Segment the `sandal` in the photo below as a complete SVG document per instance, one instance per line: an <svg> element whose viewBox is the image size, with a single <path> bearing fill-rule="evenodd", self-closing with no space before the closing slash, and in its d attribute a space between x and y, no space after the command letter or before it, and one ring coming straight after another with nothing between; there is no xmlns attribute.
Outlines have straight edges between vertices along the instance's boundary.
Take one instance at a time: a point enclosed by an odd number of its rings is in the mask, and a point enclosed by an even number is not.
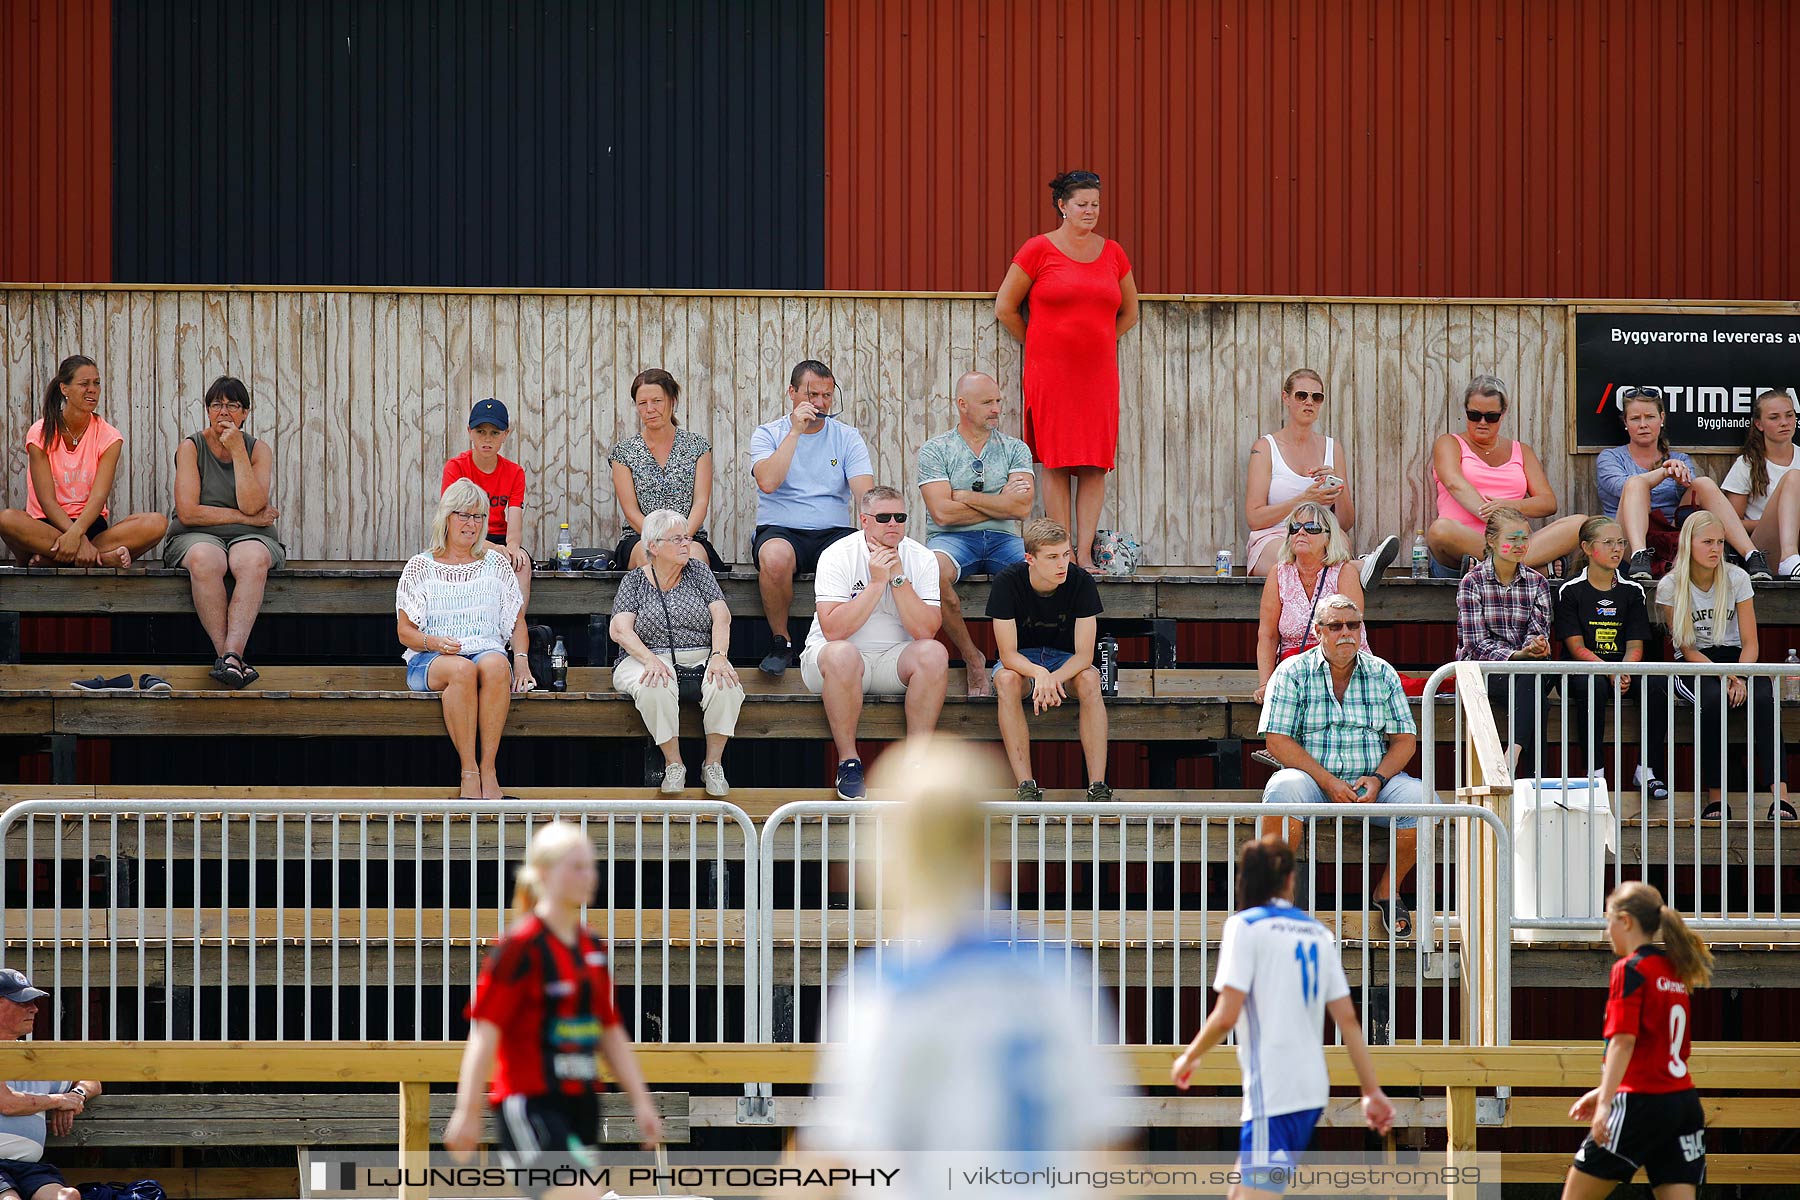
<svg viewBox="0 0 1800 1200"><path fill-rule="evenodd" d="M1711 801L1703 809L1700 818L1702 822L1720 822L1726 819L1727 813L1722 801Z"/></svg>
<svg viewBox="0 0 1800 1200"><path fill-rule="evenodd" d="M1647 801L1660 804L1667 803L1670 797L1669 789L1666 783L1653 775L1650 779L1642 780L1639 786L1643 789L1643 796Z"/></svg>
<svg viewBox="0 0 1800 1200"><path fill-rule="evenodd" d="M241 655L235 652L228 652L221 660L225 665L225 669L231 676L226 685L240 691L258 677L257 673L245 663Z"/></svg>
<svg viewBox="0 0 1800 1200"><path fill-rule="evenodd" d="M1384 933L1390 933L1393 937L1403 939L1411 936L1413 929L1412 917L1403 900L1396 895L1389 898L1371 900L1371 906L1380 914Z"/></svg>
<svg viewBox="0 0 1800 1200"><path fill-rule="evenodd" d="M241 666L233 664L230 660L238 656L229 654L215 658L214 664L208 673L211 678L234 690L241 689L246 682Z"/></svg>
<svg viewBox="0 0 1800 1200"><path fill-rule="evenodd" d="M1775 821L1790 822L1800 820L1800 814L1788 800L1782 799L1771 804L1768 814L1768 820Z"/></svg>
<svg viewBox="0 0 1800 1200"><path fill-rule="evenodd" d="M243 660L241 656L236 656L245 677L245 686L247 687L255 683L260 677L260 672L250 664Z"/></svg>

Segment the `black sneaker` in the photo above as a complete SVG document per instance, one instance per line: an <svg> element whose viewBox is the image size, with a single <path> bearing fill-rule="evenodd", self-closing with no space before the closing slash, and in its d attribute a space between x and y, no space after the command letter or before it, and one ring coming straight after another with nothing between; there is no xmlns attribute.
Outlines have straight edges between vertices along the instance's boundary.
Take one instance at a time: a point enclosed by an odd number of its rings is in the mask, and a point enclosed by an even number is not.
<svg viewBox="0 0 1800 1200"><path fill-rule="evenodd" d="M147 692L169 692L173 690L171 684L165 679L155 674L144 674L140 676L138 684L139 690Z"/></svg>
<svg viewBox="0 0 1800 1200"><path fill-rule="evenodd" d="M1773 575L1764 555L1759 549L1744 558L1742 565L1753 581L1760 582L1772 581Z"/></svg>
<svg viewBox="0 0 1800 1200"><path fill-rule="evenodd" d="M760 671L779 678L793 662L792 642L785 638L778 638L775 647L761 662Z"/></svg>
<svg viewBox="0 0 1800 1200"><path fill-rule="evenodd" d="M1360 572L1360 581L1365 593L1381 583L1385 573L1396 559L1400 546L1399 537L1390 534L1368 555L1362 561Z"/></svg>
<svg viewBox="0 0 1800 1200"><path fill-rule="evenodd" d="M1041 802L1045 797L1042 789L1035 780L1029 779L1018 784L1015 796L1016 802L1024 803L1033 802Z"/></svg>
<svg viewBox="0 0 1800 1200"><path fill-rule="evenodd" d="M842 800L859 800L865 798L866 794L863 765L858 757L840 761L837 767L835 785L836 795Z"/></svg>
<svg viewBox="0 0 1800 1200"><path fill-rule="evenodd" d="M1114 799L1113 788L1101 781L1090 782L1086 791L1085 799L1090 802L1101 803L1107 803Z"/></svg>
<svg viewBox="0 0 1800 1200"><path fill-rule="evenodd" d="M90 692L128 692L133 690L133 678L129 673L112 677L95 676L89 679L72 681L72 686L79 690Z"/></svg>
<svg viewBox="0 0 1800 1200"><path fill-rule="evenodd" d="M1654 554L1648 547L1632 553L1625 572L1627 578L1640 583L1650 583L1653 578Z"/></svg>

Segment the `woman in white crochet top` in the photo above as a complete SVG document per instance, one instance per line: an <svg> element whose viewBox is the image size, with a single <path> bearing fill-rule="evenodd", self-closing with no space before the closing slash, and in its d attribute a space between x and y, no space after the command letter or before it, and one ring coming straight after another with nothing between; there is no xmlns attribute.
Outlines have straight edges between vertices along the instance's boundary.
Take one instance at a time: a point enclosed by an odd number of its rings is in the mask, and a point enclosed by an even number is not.
<svg viewBox="0 0 1800 1200"><path fill-rule="evenodd" d="M513 692L529 691L535 684L527 661L528 640L519 585L507 557L484 541L489 501L478 485L467 479L455 482L442 494L432 526L432 547L408 560L397 589L397 633L405 649L408 688L441 693L445 723L460 760L462 799L503 799L496 772L496 755Z"/></svg>

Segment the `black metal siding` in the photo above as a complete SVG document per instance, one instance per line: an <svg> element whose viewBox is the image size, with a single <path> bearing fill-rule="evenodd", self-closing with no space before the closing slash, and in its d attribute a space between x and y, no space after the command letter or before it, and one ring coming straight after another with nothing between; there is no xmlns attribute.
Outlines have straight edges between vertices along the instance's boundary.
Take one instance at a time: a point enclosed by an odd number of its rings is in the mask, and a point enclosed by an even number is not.
<svg viewBox="0 0 1800 1200"><path fill-rule="evenodd" d="M417 286L816 288L823 284L823 0L645 0L639 3L466 0L118 0L114 7L115 279L130 282Z"/></svg>

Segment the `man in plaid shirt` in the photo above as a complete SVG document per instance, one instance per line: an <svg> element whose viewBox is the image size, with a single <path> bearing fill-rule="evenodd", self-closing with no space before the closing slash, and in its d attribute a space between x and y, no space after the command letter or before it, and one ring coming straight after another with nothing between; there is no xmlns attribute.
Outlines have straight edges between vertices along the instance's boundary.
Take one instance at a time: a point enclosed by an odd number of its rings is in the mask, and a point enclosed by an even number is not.
<svg viewBox="0 0 1800 1200"><path fill-rule="evenodd" d="M1415 725L1397 673L1384 660L1360 649L1362 615L1356 603L1340 593L1321 598L1314 612L1315 646L1279 664L1269 682L1259 728L1271 754L1282 766L1265 785L1264 801L1284 803L1420 803L1428 801L1420 780L1404 771L1417 746ZM1416 863L1416 817L1394 818L1396 850L1392 870L1384 870L1373 888L1373 904L1396 937L1412 933L1411 915L1395 890L1396 877L1402 881ZM1299 850L1298 825L1289 823L1289 842ZM1387 825L1388 820L1374 817L1372 824Z"/></svg>

